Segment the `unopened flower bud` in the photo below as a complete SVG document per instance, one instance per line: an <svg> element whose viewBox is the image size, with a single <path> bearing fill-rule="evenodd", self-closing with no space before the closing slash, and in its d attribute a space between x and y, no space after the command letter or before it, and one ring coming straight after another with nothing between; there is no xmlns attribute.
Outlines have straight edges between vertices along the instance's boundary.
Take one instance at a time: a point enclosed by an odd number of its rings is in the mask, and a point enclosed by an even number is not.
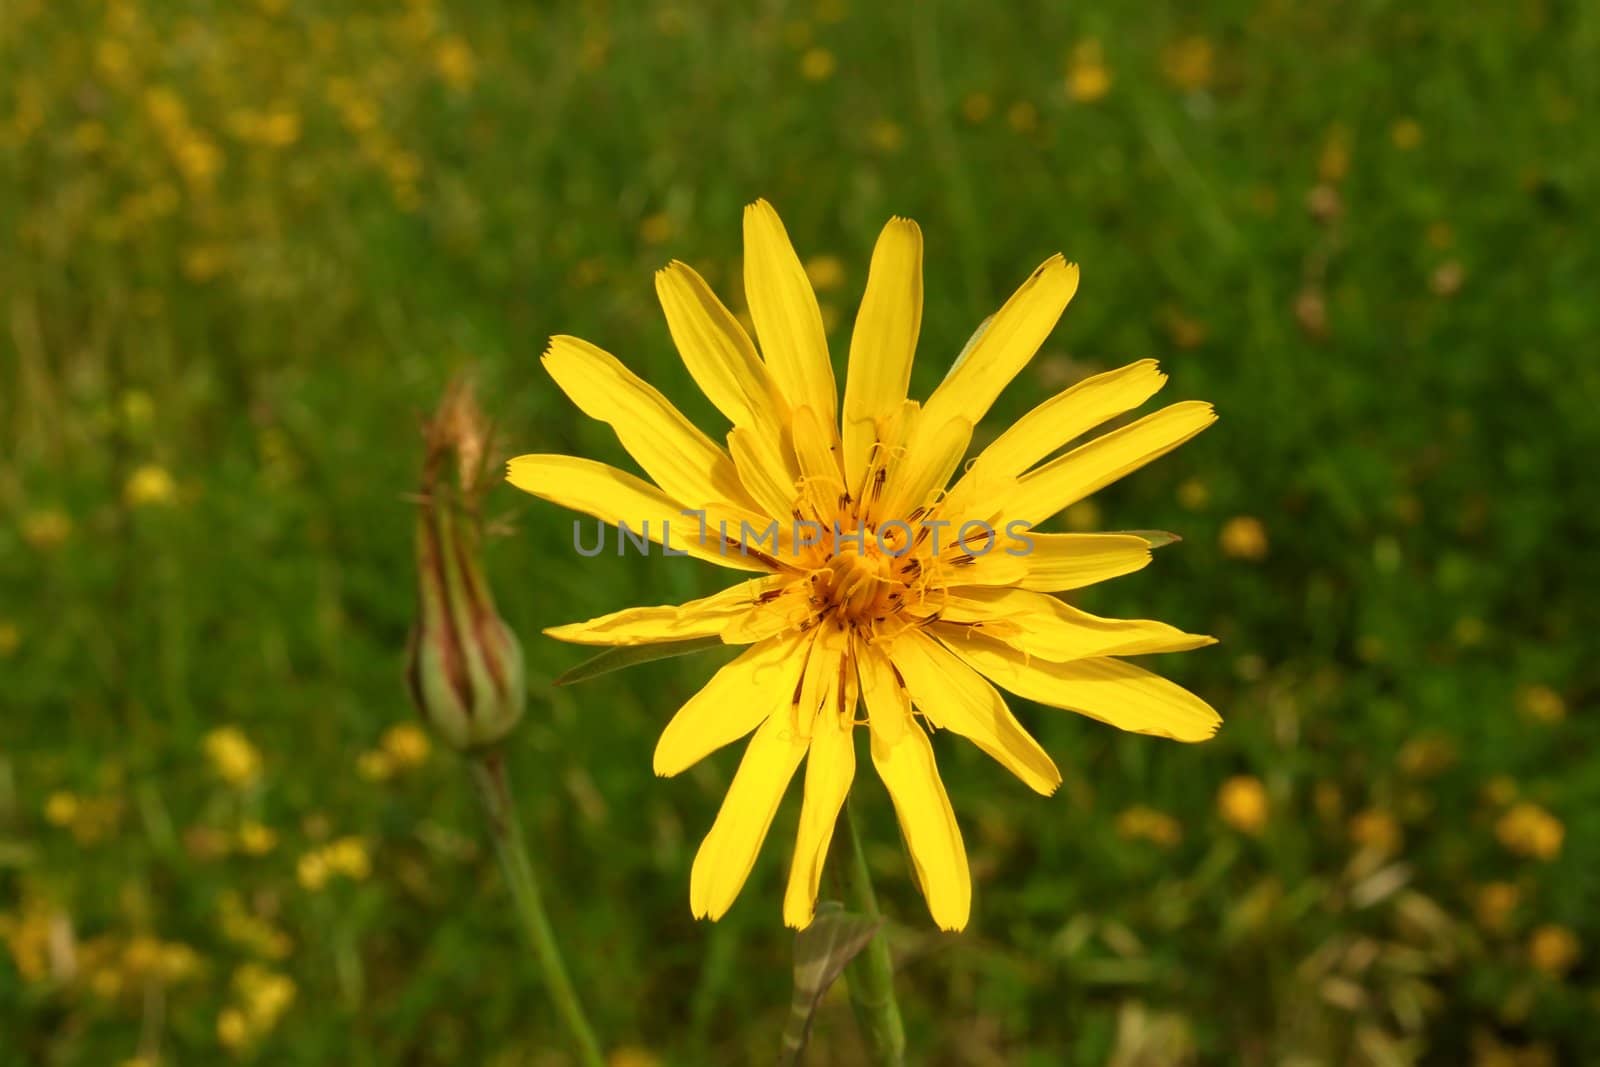
<svg viewBox="0 0 1600 1067"><path fill-rule="evenodd" d="M486 438L481 419L465 387L453 387L427 431L428 447L416 528L418 618L410 636L407 677L412 698L427 724L447 743L461 752L486 747L504 738L519 722L525 706L525 671L521 647L515 635L498 614L481 563L482 524L477 505L483 482L477 477Z"/></svg>

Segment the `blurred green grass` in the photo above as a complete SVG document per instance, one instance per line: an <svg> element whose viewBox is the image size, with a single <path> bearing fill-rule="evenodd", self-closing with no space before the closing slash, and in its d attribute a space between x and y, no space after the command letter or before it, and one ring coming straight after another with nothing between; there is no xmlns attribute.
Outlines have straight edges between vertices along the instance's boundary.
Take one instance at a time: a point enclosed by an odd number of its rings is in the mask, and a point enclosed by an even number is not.
<svg viewBox="0 0 1600 1067"><path fill-rule="evenodd" d="M228 6L32 0L0 18L0 889L0 1063L105 1064L157 1051L163 1062L562 1063L560 1035L523 955L460 771L445 754L373 782L385 730L410 718L398 672L410 616L410 507L420 420L453 370L475 364L511 451L568 451L626 463L604 428L580 420L536 365L548 334L574 332L615 352L706 426L719 425L673 355L649 274L673 256L692 262L738 307L740 205L772 198L805 256L836 257L843 276L821 294L841 356L876 230L893 213L923 224L928 298L913 394L925 395L977 323L1053 250L1083 264L1083 288L1044 351L997 405L985 433L1081 375L1154 354L1172 376L1169 397L1214 400L1221 424L1068 521L1182 533L1152 567L1081 598L1092 611L1160 618L1223 638L1221 647L1158 665L1220 708L1228 724L1207 746L1172 746L1039 709L1022 709L1068 780L1043 801L962 745L937 746L978 879L972 929L957 939L931 934L879 786L862 779L870 855L903 961L902 995L915 1063L1580 1063L1595 1059L1600 848L1594 621L1600 515L1590 464L1599 447L1596 73L1600 17L1593 5L1163 4L1141 10L820 4L526 7L492 3L321 6L289 0ZM732 771L728 753L669 783L648 773L655 734L709 665L675 660L561 691L546 684L582 654L537 636L544 625L714 590L723 576L687 560L571 560L569 516L506 489L491 500L515 531L491 549L502 609L526 642L535 699L511 765L575 977L620 1062L745 1063L770 1056L786 1010L789 941L778 907L794 811L786 808L738 905L719 925L689 919L687 867ZM1259 836L1230 827L1215 808L1220 783L1243 773L1266 783L1270 817ZM242 788L220 778L205 739L224 726L243 732L262 767ZM306 859L351 836L371 864L307 889ZM817 1063L858 1056L847 1009L832 1003L817 1025ZM1554 815L1565 839L1539 859L1514 835L1525 803ZM251 855L246 823L277 836Z"/></svg>

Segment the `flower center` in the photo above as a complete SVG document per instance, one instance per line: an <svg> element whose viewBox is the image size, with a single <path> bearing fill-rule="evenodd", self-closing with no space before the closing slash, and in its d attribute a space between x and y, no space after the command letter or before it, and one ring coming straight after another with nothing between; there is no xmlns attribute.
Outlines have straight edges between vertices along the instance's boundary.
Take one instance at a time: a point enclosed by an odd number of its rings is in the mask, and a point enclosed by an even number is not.
<svg viewBox="0 0 1600 1067"><path fill-rule="evenodd" d="M869 536L864 553L854 543L846 543L827 561L829 602L841 621L862 619L873 614L872 608L888 590L890 561L878 553Z"/></svg>

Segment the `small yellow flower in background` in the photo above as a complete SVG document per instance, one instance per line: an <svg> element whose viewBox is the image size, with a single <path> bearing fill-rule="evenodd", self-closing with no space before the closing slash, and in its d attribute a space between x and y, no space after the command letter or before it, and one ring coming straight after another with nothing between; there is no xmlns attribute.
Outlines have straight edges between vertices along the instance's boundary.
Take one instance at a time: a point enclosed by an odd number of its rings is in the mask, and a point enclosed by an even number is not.
<svg viewBox="0 0 1600 1067"><path fill-rule="evenodd" d="M357 774L365 780L376 782L385 781L392 777L395 770L393 758L386 752L379 750L368 750L360 753L357 758Z"/></svg>
<svg viewBox="0 0 1600 1067"><path fill-rule="evenodd" d="M1161 63L1163 74L1171 84L1180 89L1194 91L1207 88L1212 84L1214 52L1211 42L1204 36L1192 35L1173 42L1163 49Z"/></svg>
<svg viewBox="0 0 1600 1067"><path fill-rule="evenodd" d="M1102 514L1099 504L1093 500L1085 500L1068 507L1063 514L1063 525L1071 532L1088 532L1099 528L1102 524Z"/></svg>
<svg viewBox="0 0 1600 1067"><path fill-rule="evenodd" d="M1449 737L1439 734L1424 734L1409 740L1402 745L1397 757L1397 765L1405 775L1415 778L1428 778L1436 776L1455 764L1458 757L1457 745Z"/></svg>
<svg viewBox="0 0 1600 1067"><path fill-rule="evenodd" d="M1028 133L1034 131L1038 125L1038 112L1036 107L1032 102L1024 100L1015 102L1007 109L1006 122L1015 133Z"/></svg>
<svg viewBox="0 0 1600 1067"><path fill-rule="evenodd" d="M1558 723L1566 717L1566 705L1561 695L1551 687L1541 684L1529 684L1519 688L1516 695L1516 704L1518 712L1525 718L1531 721L1546 724Z"/></svg>
<svg viewBox="0 0 1600 1067"><path fill-rule="evenodd" d="M278 148L287 147L297 142L301 135L301 119L297 113L289 110L278 110L263 116L259 127L258 136L260 143L269 147Z"/></svg>
<svg viewBox="0 0 1600 1067"><path fill-rule="evenodd" d="M44 811L46 821L54 826L64 828L69 826L76 820L81 806L78 798L74 793L67 791L58 791L51 794L47 800Z"/></svg>
<svg viewBox="0 0 1600 1067"><path fill-rule="evenodd" d="M612 1051L607 1058L607 1067L660 1067L663 1061L656 1055L648 1050L637 1046L622 1046Z"/></svg>
<svg viewBox="0 0 1600 1067"><path fill-rule="evenodd" d="M302 855L297 862L296 871L297 880L304 889L314 892L326 886L330 873L325 854L320 848Z"/></svg>
<svg viewBox="0 0 1600 1067"><path fill-rule="evenodd" d="M232 1052L237 1052L247 1044L251 1036L248 1022L243 1012L237 1008L229 1007L224 1009L218 1014L216 1026L217 1039L222 1046Z"/></svg>
<svg viewBox="0 0 1600 1067"><path fill-rule="evenodd" d="M134 507L156 506L170 503L176 495L176 485L171 475L165 468L155 464L144 464L135 469L129 476L124 487L124 498L128 505Z"/></svg>
<svg viewBox="0 0 1600 1067"><path fill-rule="evenodd" d="M1080 102L1091 102L1101 99L1109 92L1112 81L1110 73L1104 64L1102 47L1098 39L1090 38L1078 42L1073 48L1068 68L1067 85L1069 97Z"/></svg>
<svg viewBox="0 0 1600 1067"><path fill-rule="evenodd" d="M1555 977L1562 977L1575 965L1581 954L1580 944L1577 937L1569 928L1554 924L1544 924L1533 930L1529 937L1527 950L1530 964L1536 969Z"/></svg>
<svg viewBox="0 0 1600 1067"><path fill-rule="evenodd" d="M239 848L248 855L258 856L270 853L277 846L278 836L276 831L256 821L248 821L241 825L238 831Z"/></svg>
<svg viewBox="0 0 1600 1067"><path fill-rule="evenodd" d="M1336 124L1330 128L1325 138L1317 163L1318 178L1324 183L1335 184L1341 181L1347 176L1351 163L1350 140L1349 132L1344 126Z"/></svg>
<svg viewBox="0 0 1600 1067"><path fill-rule="evenodd" d="M720 593L682 605L629 609L545 632L577 644L631 646L715 636L746 649L675 713L653 757L658 775L677 775L728 744L751 737L726 798L693 863L689 897L695 917L720 919L740 893L791 780L805 762L804 798L782 914L790 927L809 925L835 823L856 775L855 728L867 728L874 767L887 788L933 919L944 930L962 929L969 920L972 882L959 825L936 766L930 731L966 737L1038 793L1049 795L1062 783L1059 769L1010 712L998 688L1136 732L1196 743L1213 737L1222 719L1198 697L1120 657L1200 648L1215 642L1151 620L1100 620L1051 595L1138 570L1150 562L1150 542L1133 534L1030 533L1026 552L992 552L1001 530L1029 529L1193 438L1216 419L1209 404L1180 401L1053 457L1063 445L1145 403L1166 381L1152 359L1093 376L1044 401L965 464L975 425L1038 352L1077 290L1078 270L1058 254L1045 261L986 324L934 392L920 405L906 395L923 316L922 234L911 220L891 219L877 241L851 340L842 409L817 295L776 211L762 200L745 209L744 290L761 349L694 270L674 261L655 277L667 323L690 373L733 425L727 452L616 358L578 337L553 337L542 364L580 409L608 425L656 485L598 462L555 454L512 458L507 479L520 489L611 524L624 521L671 548L754 576ZM1140 824L1163 841L1182 837L1175 819L1152 812ZM710 531L729 518L758 534L730 545ZM781 528L795 518L838 535L817 540ZM912 529L935 521L949 527L942 544ZM700 530L682 512L711 502Z"/></svg>
<svg viewBox="0 0 1600 1067"><path fill-rule="evenodd" d="M881 152L891 154L899 151L904 145L905 137L903 129L896 123L887 119L880 119L873 122L868 129L868 138L874 148Z"/></svg>
<svg viewBox="0 0 1600 1067"><path fill-rule="evenodd" d="M121 416L126 426L131 430L141 430L149 426L153 420L155 412L154 402L149 393L143 389L133 388L124 392L120 399Z"/></svg>
<svg viewBox="0 0 1600 1067"><path fill-rule="evenodd" d="M1181 824L1171 815L1143 805L1136 805L1125 810L1118 815L1115 822L1117 834L1127 840L1145 840L1163 848L1171 848L1180 843L1183 835Z"/></svg>
<svg viewBox="0 0 1600 1067"><path fill-rule="evenodd" d="M21 632L17 624L9 620L0 620L0 659L10 658L17 650L21 642Z"/></svg>
<svg viewBox="0 0 1600 1067"><path fill-rule="evenodd" d="M356 836L347 836L338 839L328 845L324 852L325 860L330 871L354 881L365 880L371 874L371 862L369 850L364 840Z"/></svg>
<svg viewBox="0 0 1600 1067"><path fill-rule="evenodd" d="M208 188L222 168L223 158L220 148L204 136L191 131L177 141L174 153L179 172L191 186L202 190Z"/></svg>
<svg viewBox="0 0 1600 1067"><path fill-rule="evenodd" d="M475 82L477 66L475 56L466 41L458 37L448 37L437 45L434 54L434 65L442 80L453 89L458 91L468 89Z"/></svg>
<svg viewBox="0 0 1600 1067"><path fill-rule="evenodd" d="M46 551L56 549L69 538L73 530L73 520L62 510L49 508L30 513L23 520L21 532L25 541L36 550Z"/></svg>
<svg viewBox="0 0 1600 1067"><path fill-rule="evenodd" d="M1380 808L1369 808L1353 816L1348 827L1349 838L1359 847L1387 856L1399 853L1403 842L1403 834L1399 824L1392 814Z"/></svg>
<svg viewBox="0 0 1600 1067"><path fill-rule="evenodd" d="M1508 927L1511 918L1521 902L1521 891L1515 884L1502 881L1494 881L1481 886L1474 895L1472 905L1479 926L1488 932L1495 933L1504 932Z"/></svg>
<svg viewBox="0 0 1600 1067"><path fill-rule="evenodd" d="M1495 833L1501 844L1513 853L1546 861L1554 859L1561 852L1565 832L1563 823L1544 808L1530 802L1520 802L1508 809L1496 822Z"/></svg>
<svg viewBox="0 0 1600 1067"><path fill-rule="evenodd" d="M381 751L389 757L395 767L401 769L417 768L427 762L431 751L431 742L425 730L416 723L407 722L394 725L385 731L380 743Z"/></svg>
<svg viewBox="0 0 1600 1067"><path fill-rule="evenodd" d="M1269 552L1269 542L1265 527L1259 519L1251 516L1237 516L1228 520L1220 530L1219 541L1223 554L1230 558L1253 561L1263 560Z"/></svg>
<svg viewBox="0 0 1600 1067"><path fill-rule="evenodd" d="M834 73L836 68L836 61L832 52L824 48L817 47L806 50L800 61L800 71L807 80L818 82L829 79Z"/></svg>
<svg viewBox="0 0 1600 1067"><path fill-rule="evenodd" d="M639 232L641 240L648 244L660 244L671 238L675 229L671 216L664 212L659 212L646 217L641 223Z"/></svg>
<svg viewBox="0 0 1600 1067"><path fill-rule="evenodd" d="M1514 779L1507 775L1498 774L1490 777L1483 785L1481 791L1484 801L1493 806L1500 807L1508 805L1518 797L1520 791Z"/></svg>
<svg viewBox="0 0 1600 1067"><path fill-rule="evenodd" d="M1429 288L1436 296L1453 296L1461 289L1465 275L1464 267L1459 260L1451 259L1439 265L1431 274L1429 280Z"/></svg>
<svg viewBox="0 0 1600 1067"><path fill-rule="evenodd" d="M1177 490L1177 497L1179 504L1187 510L1198 511L1206 508L1210 500L1210 489L1204 481L1197 477L1192 477L1181 482Z"/></svg>
<svg viewBox="0 0 1600 1067"><path fill-rule="evenodd" d="M813 288L820 291L832 290L843 284L845 277L845 268L843 263L837 256L827 255L819 255L808 258L805 262L805 272Z"/></svg>
<svg viewBox="0 0 1600 1067"><path fill-rule="evenodd" d="M1235 829L1247 834L1258 835L1267 823L1270 807L1266 789L1260 779L1251 775L1239 775L1230 778L1224 782L1218 792L1217 801L1219 813L1224 821Z"/></svg>
<svg viewBox="0 0 1600 1067"><path fill-rule="evenodd" d="M234 787L243 788L253 784L261 773L261 759L258 751L238 727L227 726L212 730L205 737L203 743L206 755L215 773L225 782Z"/></svg>
<svg viewBox="0 0 1600 1067"><path fill-rule="evenodd" d="M993 112L994 104L991 95L986 92L974 91L965 97L962 104L962 112L965 119L973 123L981 123L990 117Z"/></svg>
<svg viewBox="0 0 1600 1067"><path fill-rule="evenodd" d="M197 283L203 283L211 280L220 275L226 267L230 257L227 249L217 244L201 243L186 247L182 254L181 267L186 278Z"/></svg>
<svg viewBox="0 0 1600 1067"><path fill-rule="evenodd" d="M1403 151L1408 151L1417 147L1421 142L1423 133L1422 128L1414 118L1404 117L1394 122L1390 130L1390 138L1395 147Z"/></svg>

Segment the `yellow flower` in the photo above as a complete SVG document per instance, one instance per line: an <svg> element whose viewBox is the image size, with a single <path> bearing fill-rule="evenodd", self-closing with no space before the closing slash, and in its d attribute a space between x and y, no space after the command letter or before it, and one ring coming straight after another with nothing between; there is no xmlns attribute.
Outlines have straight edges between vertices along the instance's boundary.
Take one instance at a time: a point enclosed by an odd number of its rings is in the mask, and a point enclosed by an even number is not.
<svg viewBox="0 0 1600 1067"><path fill-rule="evenodd" d="M371 871L370 855L366 844L360 837L348 836L332 841L324 851L325 862L330 870L355 881L364 880L369 876Z"/></svg>
<svg viewBox="0 0 1600 1067"><path fill-rule="evenodd" d="M1360 847L1385 855L1392 855L1400 850L1403 838L1401 827L1391 814L1381 809L1373 808L1363 811L1352 817L1348 829L1351 840Z"/></svg>
<svg viewBox="0 0 1600 1067"><path fill-rule="evenodd" d="M822 81L831 77L836 69L836 61L834 56L828 49L816 47L805 52L801 59L800 68L803 77L811 81Z"/></svg>
<svg viewBox="0 0 1600 1067"><path fill-rule="evenodd" d="M837 256L827 255L809 257L805 263L806 275L815 290L824 291L838 288L845 281L845 266Z"/></svg>
<svg viewBox="0 0 1600 1067"><path fill-rule="evenodd" d="M1164 75L1172 84L1181 89L1193 91L1208 88L1212 81L1214 52L1210 41L1205 37L1196 35L1183 38L1170 44L1163 50L1161 64Z"/></svg>
<svg viewBox="0 0 1600 1067"><path fill-rule="evenodd" d="M208 733L204 740L206 754L216 774L230 785L241 788L252 784L261 772L261 759L257 750L240 729L229 726L215 729Z"/></svg>
<svg viewBox="0 0 1600 1067"><path fill-rule="evenodd" d="M1116 828L1119 835L1129 840L1146 840L1163 848L1171 848L1182 841L1182 825L1170 815L1142 805L1137 805L1120 813L1116 820Z"/></svg>
<svg viewBox="0 0 1600 1067"><path fill-rule="evenodd" d="M453 89L460 91L469 87L476 78L476 61L470 46L460 38L452 37L444 40L437 46L434 56L435 67L443 81Z"/></svg>
<svg viewBox="0 0 1600 1067"><path fill-rule="evenodd" d="M357 773L364 780L377 782L389 779L394 773L394 761L389 753L379 750L369 750L359 754L357 758Z"/></svg>
<svg viewBox="0 0 1600 1067"><path fill-rule="evenodd" d="M1224 821L1241 832L1254 835L1259 834L1266 824L1269 813L1269 802L1265 787L1258 777L1248 775L1238 775L1224 782L1218 793L1217 801L1219 812Z"/></svg>
<svg viewBox="0 0 1600 1067"><path fill-rule="evenodd" d="M1097 39L1085 39L1074 47L1069 65L1067 79L1068 92L1072 99L1082 102L1091 102L1106 96L1111 86L1111 76L1104 64L1101 45Z"/></svg>
<svg viewBox="0 0 1600 1067"><path fill-rule="evenodd" d="M1499 932L1505 929L1512 914L1520 904L1521 892L1516 885L1506 882L1490 882L1479 888L1473 899L1473 910L1480 926L1488 932Z"/></svg>
<svg viewBox="0 0 1600 1067"><path fill-rule="evenodd" d="M993 112L993 99L987 92L975 91L965 97L962 104L963 115L969 122L978 123L985 121Z"/></svg>
<svg viewBox="0 0 1600 1067"><path fill-rule="evenodd" d="M1403 151L1408 151L1418 146L1422 139L1423 131L1419 123L1413 118L1407 117L1396 120L1390 131L1391 140L1395 147Z"/></svg>
<svg viewBox="0 0 1600 1067"><path fill-rule="evenodd" d="M636 1046L623 1046L613 1050L607 1057L607 1067L660 1067L662 1060L649 1050Z"/></svg>
<svg viewBox="0 0 1600 1067"><path fill-rule="evenodd" d="M176 494L176 485L170 473L163 467L153 464L145 464L135 469L128 478L124 488L124 498L131 507L161 505L171 502Z"/></svg>
<svg viewBox="0 0 1600 1067"><path fill-rule="evenodd" d="M1566 715L1566 707L1562 696L1548 685L1532 684L1521 687L1518 691L1516 701L1519 712L1526 718L1540 723L1551 724L1562 721Z"/></svg>
<svg viewBox="0 0 1600 1067"><path fill-rule="evenodd" d="M230 1006L219 1013L216 1025L217 1037L220 1044L231 1051L239 1049L248 1043L251 1036L248 1022L243 1012L236 1008Z"/></svg>
<svg viewBox="0 0 1600 1067"><path fill-rule="evenodd" d="M391 727L385 732L381 741L382 750L397 767L414 768L426 762L430 754L431 744L427 733L416 723L406 722Z"/></svg>
<svg viewBox="0 0 1600 1067"><path fill-rule="evenodd" d="M1496 822L1495 833L1502 845L1514 853L1543 860L1551 860L1560 853L1564 838L1564 827L1560 820L1544 809L1530 802L1521 802L1508 809Z"/></svg>
<svg viewBox="0 0 1600 1067"><path fill-rule="evenodd" d="M677 712L657 742L656 773L674 776L723 746L753 733L726 799L693 864L689 902L696 917L718 918L729 909L747 877L783 794L804 759L805 796L783 912L789 926L808 925L835 821L855 774L854 726L867 726L873 764L889 791L935 922L959 930L969 918L971 881L959 827L935 766L930 733L941 729L967 738L1042 795L1054 792L1062 778L1050 757L1009 711L995 684L1038 703L1077 711L1127 730L1187 741L1210 739L1221 720L1206 702L1117 656L1199 648L1214 641L1157 622L1102 620L1049 595L1138 570L1150 562L1150 542L1132 534L1028 533L1028 529L1187 441L1215 421L1210 404L1176 403L1042 463L1065 443L1147 401L1166 380L1151 359L1092 377L1041 403L968 463L962 464L975 426L1048 336L1077 288L1078 270L1058 255L1046 260L978 333L939 387L921 404L905 397L922 315L922 235L915 222L893 218L877 240L853 333L842 413L817 298L776 211L760 200L745 212L745 289L761 350L693 269L674 261L655 278L668 326L691 375L732 424L727 452L612 356L577 337L554 337L542 363L582 411L609 424L656 485L597 462L559 455L525 455L509 462L509 481L534 495L644 534L658 544L754 576L721 593L677 606L637 608L546 631L559 639L589 645L637 645L713 637L747 648Z"/></svg>
<svg viewBox="0 0 1600 1067"><path fill-rule="evenodd" d="M47 551L58 547L69 538L74 527L71 518L64 512L58 509L51 508L34 512L25 517L22 524L22 536L29 545L40 551Z"/></svg>
<svg viewBox="0 0 1600 1067"><path fill-rule="evenodd" d="M238 838L241 850L250 855L263 855L269 853L276 847L278 836L275 830L255 821L248 821L239 827Z"/></svg>
<svg viewBox="0 0 1600 1067"><path fill-rule="evenodd" d="M1231 558L1256 561L1264 559L1270 546L1264 525L1256 518L1249 516L1238 516L1228 520L1222 528L1219 539L1223 554Z"/></svg>
<svg viewBox="0 0 1600 1067"><path fill-rule="evenodd" d="M296 875L302 888L314 892L321 889L326 884L330 874L328 863L322 850L316 850L302 855L297 862Z"/></svg>
<svg viewBox="0 0 1600 1067"><path fill-rule="evenodd" d="M667 240L673 235L674 227L671 216L664 212L660 212L646 217L640 224L640 237L646 244L660 244Z"/></svg>
<svg viewBox="0 0 1600 1067"><path fill-rule="evenodd" d="M47 822L56 827L66 827L75 822L81 807L78 797L70 791L57 791L50 795L45 806L45 817Z"/></svg>
<svg viewBox="0 0 1600 1067"><path fill-rule="evenodd" d="M1568 928L1553 924L1546 924L1538 927L1531 933L1528 943L1528 955L1530 964L1536 969L1556 977L1562 976L1574 966L1581 954L1580 944L1575 934Z"/></svg>

